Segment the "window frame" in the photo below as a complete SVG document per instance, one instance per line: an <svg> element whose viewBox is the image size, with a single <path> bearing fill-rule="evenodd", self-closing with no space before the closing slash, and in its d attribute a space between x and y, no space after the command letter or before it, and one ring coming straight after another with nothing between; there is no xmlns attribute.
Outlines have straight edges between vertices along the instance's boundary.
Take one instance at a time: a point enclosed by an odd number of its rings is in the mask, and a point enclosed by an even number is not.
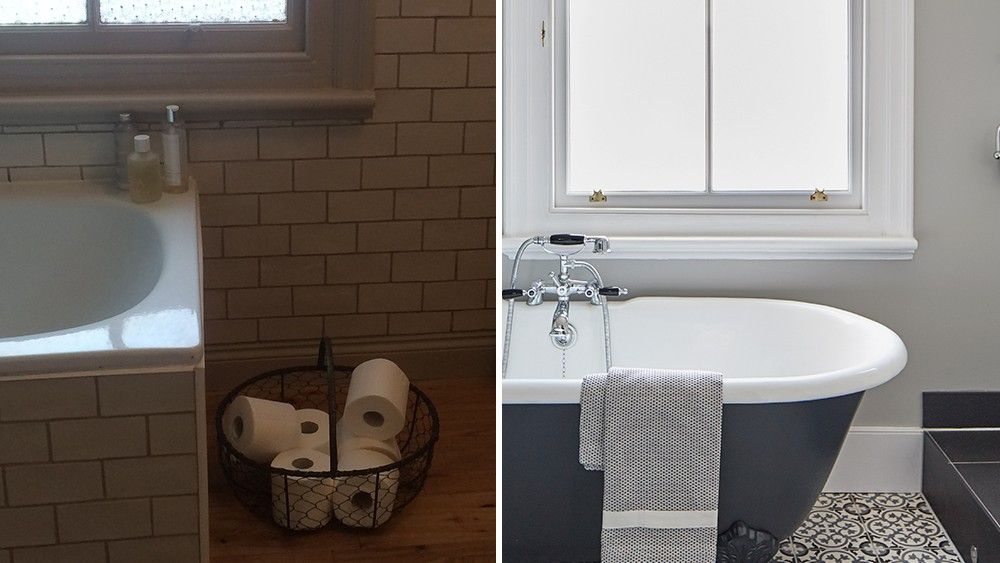
<svg viewBox="0 0 1000 563"><path fill-rule="evenodd" d="M162 52L123 52L98 54L82 52L107 40L97 37L91 46L80 44L80 53L5 53L0 49L0 75L6 77L0 87L0 124L105 121L122 111L132 111L140 118L158 116L164 103L182 104L187 119L256 119L363 118L370 115L374 104L373 76L374 54L374 8L371 0L289 0L289 22L282 24L172 24L127 26L106 24L101 28L118 28L94 32L94 3L90 3L91 23L74 26L54 26L50 29L0 27L0 47L10 37L24 37L29 44L48 35L57 47L73 45L73 36L85 28L105 37L124 37L126 50L144 35ZM233 52L212 52L228 37L242 33L244 46L258 38L262 46ZM191 46L184 53L176 50L181 43Z"/></svg>
<svg viewBox="0 0 1000 563"><path fill-rule="evenodd" d="M864 51L861 92L854 90L863 132L852 149L863 162L851 168L862 188L847 194L830 194L824 203L809 202L808 192L777 195L740 193L645 195L610 194L606 203L589 203L587 196L569 196L564 193L564 141L558 136L566 121L557 94L565 75L559 23L563 0L523 3L504 0L504 251L509 255L524 238L543 232L590 232L608 235L620 241L609 257L754 259L761 258L820 259L910 259L916 247L912 226L913 172L913 0L890 2L860 0L865 39L859 47ZM542 21L546 30L544 46L539 38Z"/></svg>

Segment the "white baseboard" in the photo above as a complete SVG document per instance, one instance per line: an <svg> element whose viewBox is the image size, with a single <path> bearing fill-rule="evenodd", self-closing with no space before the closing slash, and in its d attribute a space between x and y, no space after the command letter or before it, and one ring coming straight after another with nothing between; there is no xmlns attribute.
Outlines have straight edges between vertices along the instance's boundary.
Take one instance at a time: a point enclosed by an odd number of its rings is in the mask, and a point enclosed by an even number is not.
<svg viewBox="0 0 1000 563"><path fill-rule="evenodd" d="M922 429L914 427L887 427L853 426L849 432L838 459L824 488L825 492L919 492L921 488L922 466Z"/></svg>

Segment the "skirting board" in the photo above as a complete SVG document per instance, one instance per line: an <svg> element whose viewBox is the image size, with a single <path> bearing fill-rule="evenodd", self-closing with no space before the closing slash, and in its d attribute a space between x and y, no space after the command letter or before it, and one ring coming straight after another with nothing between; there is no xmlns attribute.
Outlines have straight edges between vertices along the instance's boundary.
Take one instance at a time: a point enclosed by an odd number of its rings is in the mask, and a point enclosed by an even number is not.
<svg viewBox="0 0 1000 563"><path fill-rule="evenodd" d="M886 427L854 426L850 430L830 476L824 488L824 492L920 492L922 472L922 429L913 427Z"/></svg>

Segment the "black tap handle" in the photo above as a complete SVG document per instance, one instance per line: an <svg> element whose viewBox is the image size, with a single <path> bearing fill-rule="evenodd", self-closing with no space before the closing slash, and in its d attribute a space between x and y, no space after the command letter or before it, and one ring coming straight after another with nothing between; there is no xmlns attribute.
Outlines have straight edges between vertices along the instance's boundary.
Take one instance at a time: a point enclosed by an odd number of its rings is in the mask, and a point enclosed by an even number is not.
<svg viewBox="0 0 1000 563"><path fill-rule="evenodd" d="M603 296L620 296L623 294L621 288L616 286L610 286L606 287L599 288L598 293Z"/></svg>
<svg viewBox="0 0 1000 563"><path fill-rule="evenodd" d="M572 246L579 245L583 245L585 241L584 235L570 234L554 234L549 237L549 243L555 245Z"/></svg>
<svg viewBox="0 0 1000 563"><path fill-rule="evenodd" d="M502 289L502 299L507 300L516 299L523 296L525 292L521 289L513 288L508 289Z"/></svg>

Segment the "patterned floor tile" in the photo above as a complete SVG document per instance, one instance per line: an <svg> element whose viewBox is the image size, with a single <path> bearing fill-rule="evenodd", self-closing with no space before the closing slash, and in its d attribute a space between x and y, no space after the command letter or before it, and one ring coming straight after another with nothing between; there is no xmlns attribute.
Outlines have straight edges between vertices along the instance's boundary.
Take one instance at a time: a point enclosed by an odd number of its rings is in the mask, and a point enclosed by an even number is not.
<svg viewBox="0 0 1000 563"><path fill-rule="evenodd" d="M835 493L821 495L810 514L792 537L782 543L774 562L786 563L962 563L945 531L922 495L918 493Z"/></svg>

